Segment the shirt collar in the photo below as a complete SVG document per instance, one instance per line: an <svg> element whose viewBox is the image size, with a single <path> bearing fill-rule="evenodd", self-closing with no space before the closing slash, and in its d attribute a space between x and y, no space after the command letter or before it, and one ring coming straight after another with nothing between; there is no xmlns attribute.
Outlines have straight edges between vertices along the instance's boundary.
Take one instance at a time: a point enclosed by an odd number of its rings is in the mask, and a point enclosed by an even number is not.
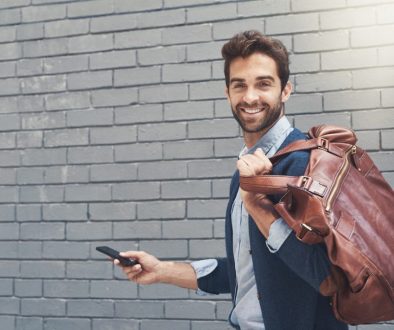
<svg viewBox="0 0 394 330"><path fill-rule="evenodd" d="M248 153L253 153L257 148L261 148L266 155L279 139L281 139L291 127L290 123L286 116L282 116L260 139L254 146L249 149L244 145L244 146L240 153L240 156L244 155Z"/></svg>

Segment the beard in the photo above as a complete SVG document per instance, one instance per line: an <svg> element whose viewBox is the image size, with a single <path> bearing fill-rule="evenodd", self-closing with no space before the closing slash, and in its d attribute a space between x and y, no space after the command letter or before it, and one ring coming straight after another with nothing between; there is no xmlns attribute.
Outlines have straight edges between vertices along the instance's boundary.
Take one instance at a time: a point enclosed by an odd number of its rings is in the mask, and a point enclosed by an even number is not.
<svg viewBox="0 0 394 330"><path fill-rule="evenodd" d="M281 116L283 107L283 103L279 101L280 102L275 103L272 107L266 103L253 105L250 105L242 102L236 105L232 110L232 114L235 119L239 124L244 132L252 133L256 133L267 129L271 127ZM261 118L252 122L248 122L242 118L242 112L244 112L240 109L244 107L252 108L255 107L263 108L264 116Z"/></svg>

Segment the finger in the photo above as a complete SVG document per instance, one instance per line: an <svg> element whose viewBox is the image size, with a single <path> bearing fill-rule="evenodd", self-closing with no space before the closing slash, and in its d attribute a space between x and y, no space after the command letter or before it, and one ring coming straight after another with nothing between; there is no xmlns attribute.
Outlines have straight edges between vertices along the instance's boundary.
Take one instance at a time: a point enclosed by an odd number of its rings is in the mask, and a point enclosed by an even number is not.
<svg viewBox="0 0 394 330"><path fill-rule="evenodd" d="M138 259L146 255L146 253L142 251L124 251L119 254L123 257L129 258Z"/></svg>

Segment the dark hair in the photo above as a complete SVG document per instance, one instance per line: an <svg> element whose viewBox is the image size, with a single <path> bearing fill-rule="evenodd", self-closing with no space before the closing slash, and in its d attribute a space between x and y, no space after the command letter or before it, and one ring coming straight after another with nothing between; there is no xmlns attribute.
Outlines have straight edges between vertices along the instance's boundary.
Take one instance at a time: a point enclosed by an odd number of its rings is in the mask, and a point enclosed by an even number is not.
<svg viewBox="0 0 394 330"><path fill-rule="evenodd" d="M272 58L276 63L279 77L281 81L281 88L283 90L287 83L289 78L289 60L286 48L281 41L264 35L259 32L254 30L242 32L232 37L228 42L223 45L222 50L222 56L225 60L224 65L224 70L226 86L229 87L229 70L230 64L235 58L240 57L246 58L254 53L259 52Z"/></svg>

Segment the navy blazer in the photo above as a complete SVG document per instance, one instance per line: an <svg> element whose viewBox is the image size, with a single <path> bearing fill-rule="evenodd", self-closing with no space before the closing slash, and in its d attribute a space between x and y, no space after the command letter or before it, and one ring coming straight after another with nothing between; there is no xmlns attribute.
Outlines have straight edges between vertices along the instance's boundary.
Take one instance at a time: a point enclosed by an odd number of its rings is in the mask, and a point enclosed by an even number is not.
<svg viewBox="0 0 394 330"><path fill-rule="evenodd" d="M321 283L329 274L330 263L323 245L308 245L300 242L292 232L277 253L271 253L266 246L266 240L257 227L254 221L249 216L249 230L251 251L259 301L266 330L341 330L348 329L347 325L336 320L331 308L329 298L322 296L319 292L319 287ZM198 287L204 291L212 293L231 293L234 302L234 297L236 285L236 277L233 252L231 213L232 205L239 187L239 173L235 172L231 182L229 202L227 208L225 229L227 258L219 258L217 268L207 276L198 279ZM286 156L273 167L273 174L295 175L296 176L303 175L309 160L309 151L297 151ZM281 148L296 140L306 139L305 135L295 128L282 144ZM272 201L277 201L274 195Z"/></svg>

